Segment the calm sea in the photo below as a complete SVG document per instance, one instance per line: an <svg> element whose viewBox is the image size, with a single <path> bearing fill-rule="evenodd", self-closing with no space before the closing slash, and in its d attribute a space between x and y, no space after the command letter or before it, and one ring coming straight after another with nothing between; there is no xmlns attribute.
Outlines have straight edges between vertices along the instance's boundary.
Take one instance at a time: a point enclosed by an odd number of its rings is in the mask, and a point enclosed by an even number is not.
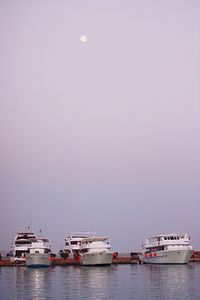
<svg viewBox="0 0 200 300"><path fill-rule="evenodd" d="M59 266L46 269L29 269L24 267L13 268L5 267L0 268L0 299L5 300L24 300L33 299L37 300L50 299L116 299L120 299L124 300L131 299L149 299L174 299L189 300L193 299L200 300L200 264L192 263L188 265L114 265L110 267L77 267L69 266L61 267Z"/></svg>

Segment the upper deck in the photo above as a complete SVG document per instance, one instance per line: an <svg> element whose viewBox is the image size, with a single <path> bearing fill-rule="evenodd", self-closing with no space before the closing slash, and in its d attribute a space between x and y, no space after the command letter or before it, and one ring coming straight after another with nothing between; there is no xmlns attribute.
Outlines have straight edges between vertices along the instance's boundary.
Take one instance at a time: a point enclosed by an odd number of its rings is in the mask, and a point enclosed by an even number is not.
<svg viewBox="0 0 200 300"><path fill-rule="evenodd" d="M81 241L81 245L80 250L81 252L85 252L83 251L87 249L93 250L92 249L96 250L107 249L107 250L110 249L110 243L108 238L106 237L93 237L89 238L86 238Z"/></svg>
<svg viewBox="0 0 200 300"><path fill-rule="evenodd" d="M169 234L159 234L154 236L147 239L146 240L145 248L149 248L157 246L168 245L189 245L190 243L190 239L187 234L187 233L173 233Z"/></svg>
<svg viewBox="0 0 200 300"><path fill-rule="evenodd" d="M73 239L75 240L76 239L81 239L89 237L92 237L96 235L96 233L95 232L81 231L79 232L73 232L68 236L64 239L66 240Z"/></svg>

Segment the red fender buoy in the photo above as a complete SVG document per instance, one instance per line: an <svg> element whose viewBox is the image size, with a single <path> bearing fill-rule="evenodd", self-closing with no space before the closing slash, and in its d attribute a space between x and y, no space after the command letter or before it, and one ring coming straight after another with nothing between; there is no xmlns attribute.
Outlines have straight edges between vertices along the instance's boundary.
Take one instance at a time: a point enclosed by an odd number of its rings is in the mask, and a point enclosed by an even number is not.
<svg viewBox="0 0 200 300"><path fill-rule="evenodd" d="M114 252L112 256L114 257L112 258L117 258L118 254L118 252Z"/></svg>

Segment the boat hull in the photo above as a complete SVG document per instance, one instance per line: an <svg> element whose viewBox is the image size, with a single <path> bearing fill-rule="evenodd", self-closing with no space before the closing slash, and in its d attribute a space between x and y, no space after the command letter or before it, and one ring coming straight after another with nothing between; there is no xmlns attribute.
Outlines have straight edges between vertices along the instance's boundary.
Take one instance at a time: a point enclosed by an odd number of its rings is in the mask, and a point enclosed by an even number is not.
<svg viewBox="0 0 200 300"><path fill-rule="evenodd" d="M43 253L30 253L32 254L28 254L27 257L26 263L27 267L37 268L40 267L49 267L50 265L50 263L49 254Z"/></svg>
<svg viewBox="0 0 200 300"><path fill-rule="evenodd" d="M110 265L111 265L112 261L112 253L102 252L100 253L85 253L81 255L80 262L81 265L90 266Z"/></svg>
<svg viewBox="0 0 200 300"><path fill-rule="evenodd" d="M144 263L153 264L187 264L192 256L193 250L164 250L162 251L161 251L153 253L143 254L140 256L140 260Z"/></svg>

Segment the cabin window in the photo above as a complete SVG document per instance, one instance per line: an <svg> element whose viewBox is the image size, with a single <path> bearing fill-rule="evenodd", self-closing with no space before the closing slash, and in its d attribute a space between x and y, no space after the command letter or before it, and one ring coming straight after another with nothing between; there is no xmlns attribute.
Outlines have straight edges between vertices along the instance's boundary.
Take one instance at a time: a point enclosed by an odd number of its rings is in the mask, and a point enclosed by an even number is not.
<svg viewBox="0 0 200 300"><path fill-rule="evenodd" d="M69 246L69 243L67 242L65 242L65 246Z"/></svg>
<svg viewBox="0 0 200 300"><path fill-rule="evenodd" d="M83 253L87 253L88 251L88 249L83 249L79 252Z"/></svg>
<svg viewBox="0 0 200 300"><path fill-rule="evenodd" d="M71 241L71 245L77 245L78 242L76 241Z"/></svg>

